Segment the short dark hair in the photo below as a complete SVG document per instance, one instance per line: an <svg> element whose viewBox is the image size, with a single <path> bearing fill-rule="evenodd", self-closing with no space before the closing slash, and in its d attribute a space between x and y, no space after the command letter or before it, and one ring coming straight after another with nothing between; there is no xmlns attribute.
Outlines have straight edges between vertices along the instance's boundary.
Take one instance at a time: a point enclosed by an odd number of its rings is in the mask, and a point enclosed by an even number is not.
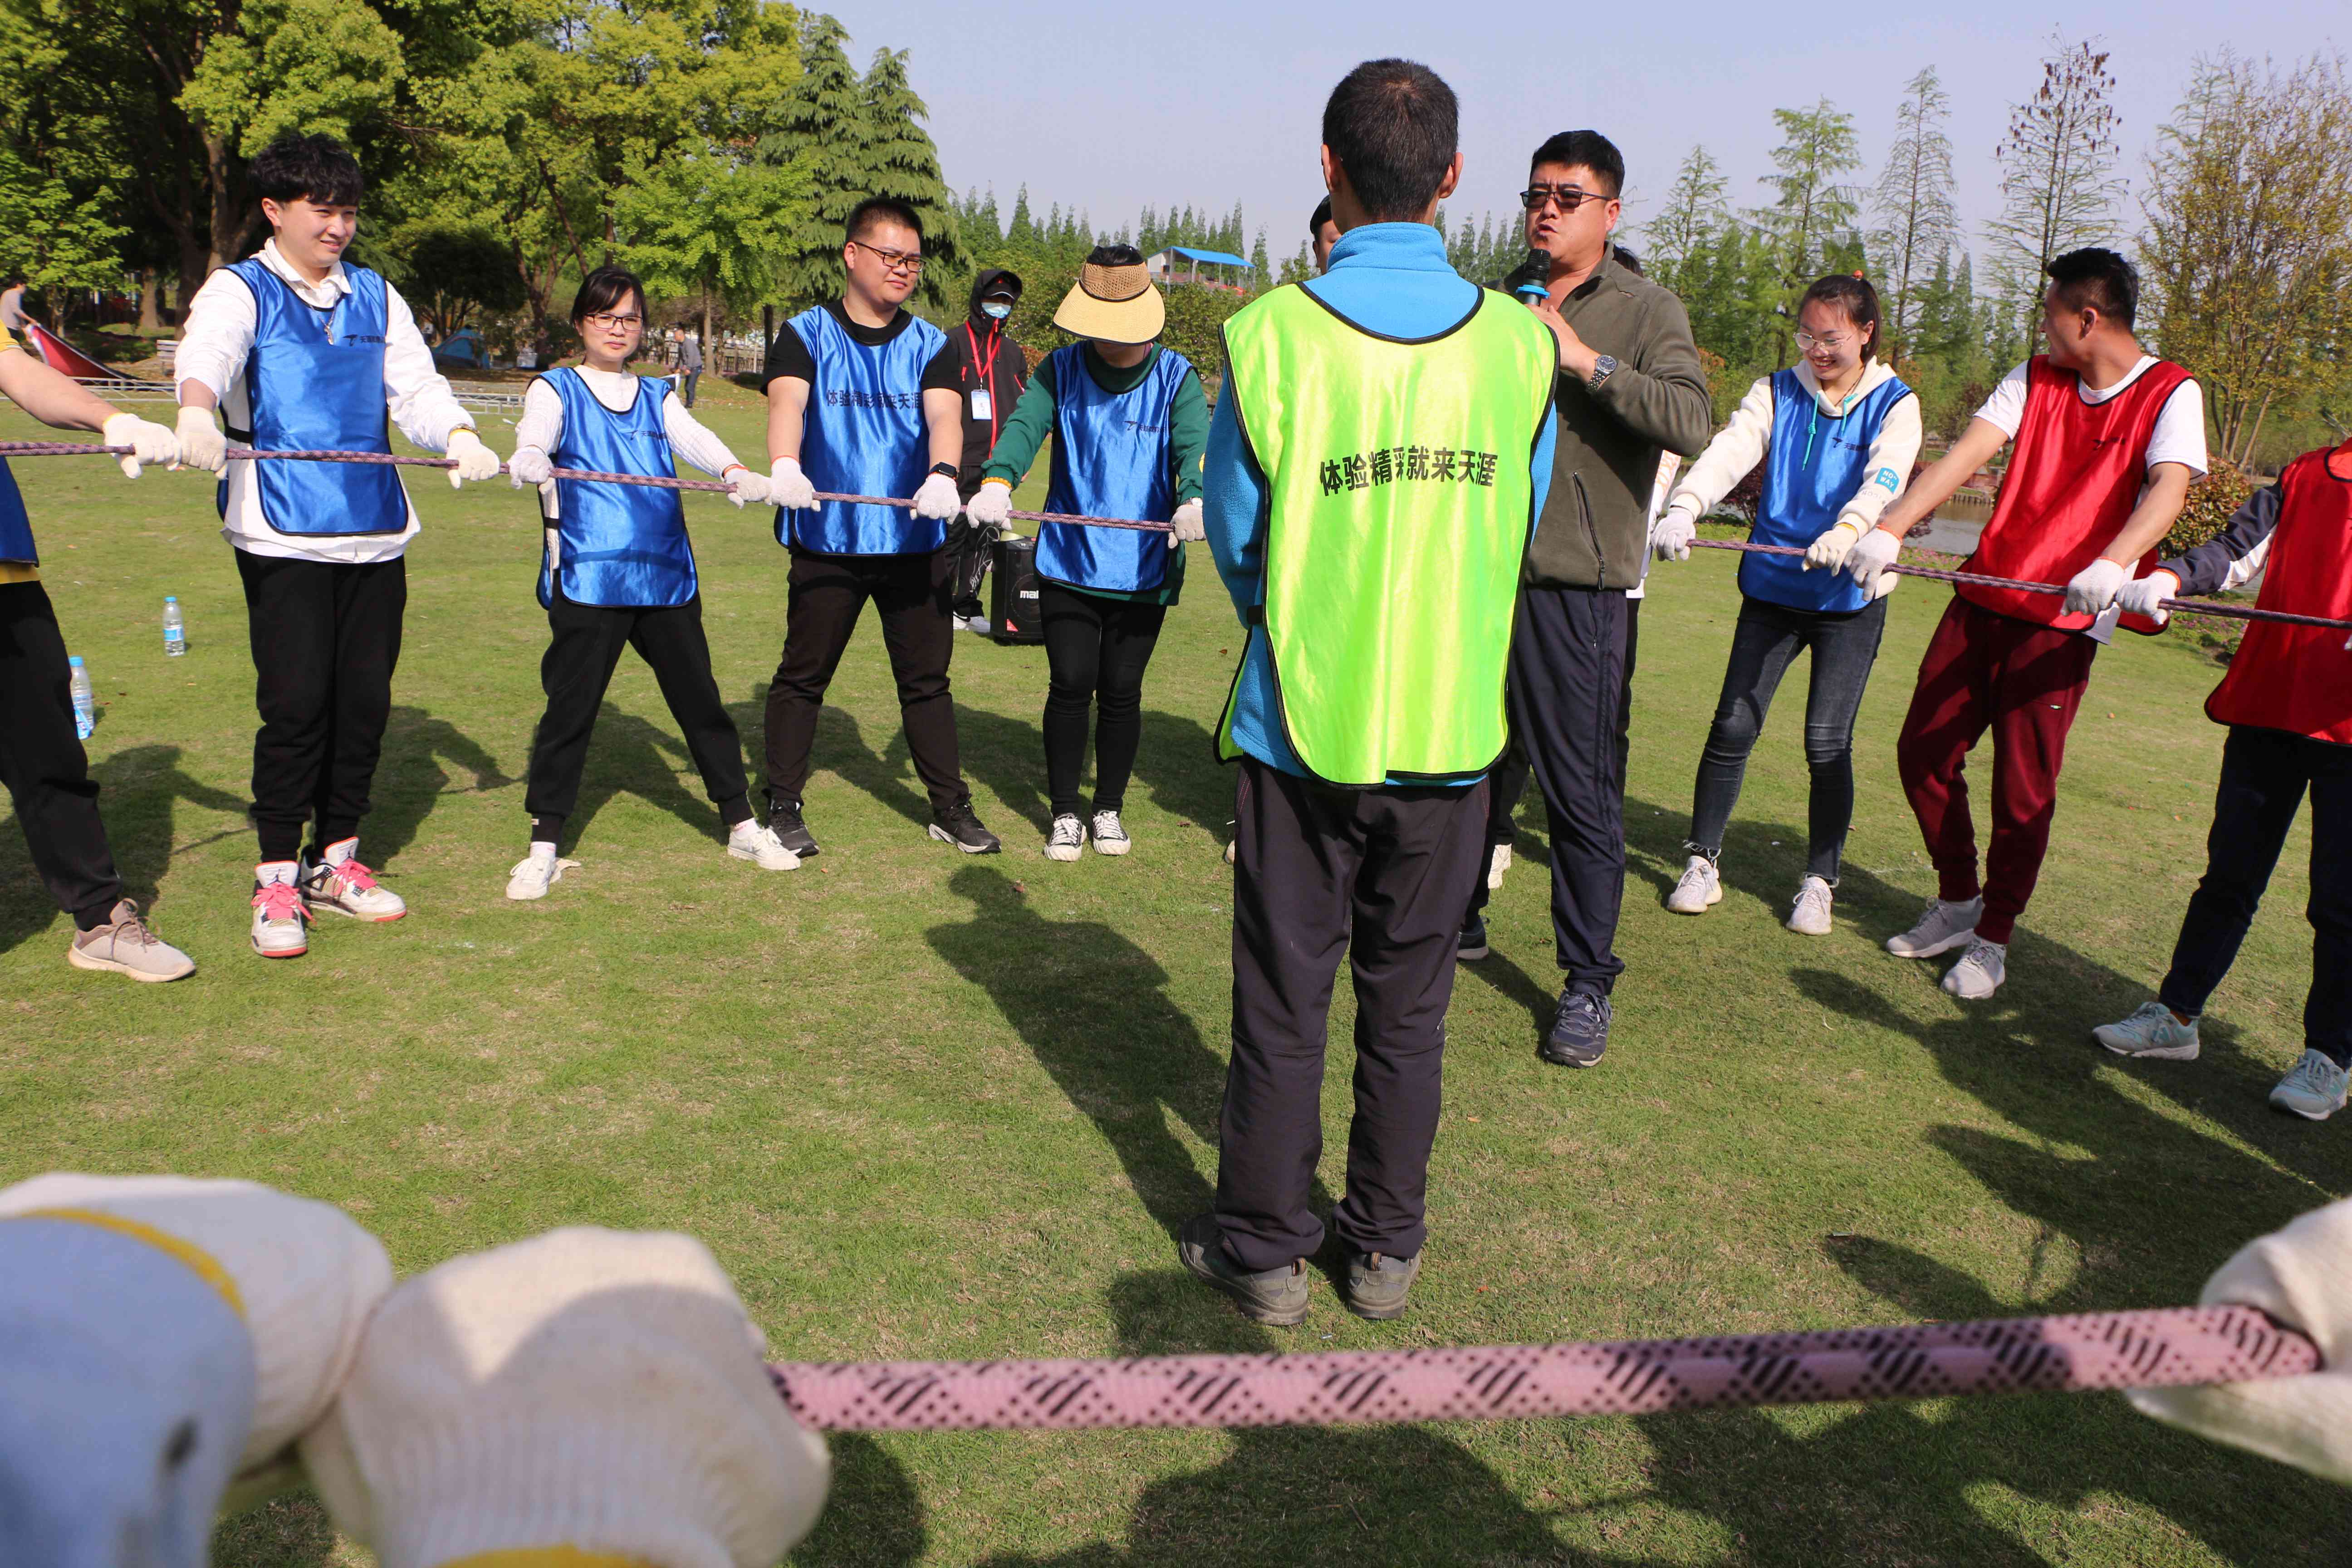
<svg viewBox="0 0 2352 1568"><path fill-rule="evenodd" d="M1835 305L1853 326L1866 332L1861 356L1865 364L1881 347L1882 317L1881 301L1873 285L1859 274L1841 273L1823 276L1810 285L1798 304L1799 315L1809 305L1820 301Z"/></svg>
<svg viewBox="0 0 2352 1568"><path fill-rule="evenodd" d="M1530 160L1530 169L1545 164L1589 169L1604 182L1609 198L1621 198L1624 181L1623 157L1613 142L1598 132L1587 129L1559 132L1547 139L1535 152Z"/></svg>
<svg viewBox="0 0 2352 1568"><path fill-rule="evenodd" d="M923 223L914 207L900 199L885 196L870 196L859 202L851 211L845 226L845 242L857 242L874 227L886 223L897 224L913 231L919 240L924 237Z"/></svg>
<svg viewBox="0 0 2352 1568"><path fill-rule="evenodd" d="M1360 64L1334 88L1322 115L1321 138L1343 171L1367 218L1375 221L1418 221L1435 200L1457 152L1459 107L1454 93L1433 71L1415 62L1387 58Z"/></svg>
<svg viewBox="0 0 2352 1568"><path fill-rule="evenodd" d="M1646 277L1639 254L1625 247L1619 245L1613 247L1613 258L1617 265L1638 277Z"/></svg>
<svg viewBox="0 0 2352 1568"><path fill-rule="evenodd" d="M646 312L646 297L641 281L634 273L616 266L606 265L592 270L583 279L571 307L570 321L578 328L589 315L608 312L625 299L634 295L641 317Z"/></svg>
<svg viewBox="0 0 2352 1568"><path fill-rule="evenodd" d="M2044 269L2053 285L2052 291L2072 309L2088 306L2129 330L2135 323L2139 286L2137 271L2123 256L2104 247L2083 247L2051 259Z"/></svg>
<svg viewBox="0 0 2352 1568"><path fill-rule="evenodd" d="M1324 225L1334 221L1330 196L1327 194L1318 204L1310 216L1307 232L1310 239L1319 238L1320 229Z"/></svg>
<svg viewBox="0 0 2352 1568"><path fill-rule="evenodd" d="M247 178L257 196L283 204L302 199L328 206L358 205L365 185L358 161L340 142L326 134L287 132L273 139L250 163Z"/></svg>

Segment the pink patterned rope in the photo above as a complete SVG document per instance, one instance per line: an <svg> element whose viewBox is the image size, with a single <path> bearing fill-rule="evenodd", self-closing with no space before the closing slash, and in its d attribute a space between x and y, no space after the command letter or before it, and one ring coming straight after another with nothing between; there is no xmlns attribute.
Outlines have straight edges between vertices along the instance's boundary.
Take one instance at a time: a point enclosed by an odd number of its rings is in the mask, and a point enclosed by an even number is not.
<svg viewBox="0 0 2352 1568"><path fill-rule="evenodd" d="M1094 1361L772 1364L769 1373L797 1420L818 1430L868 1431L992 1428L1222 1427L1504 1419L2043 1391L2073 1392L2255 1381L2312 1373L2322 1365L2312 1342L2251 1308L2221 1306L1957 1323L1622 1342L1256 1355L1192 1355Z"/></svg>
<svg viewBox="0 0 2352 1568"><path fill-rule="evenodd" d="M2198 598L2163 600L2164 608L2175 613L2352 631L2352 620L2311 616ZM388 454L315 450L257 451L236 447L226 454L233 460L314 460L448 469L456 467L454 460ZM1885 569L1897 574L1957 584L2007 588L2042 594L2063 595L2065 586L1894 563ZM555 468L553 478L724 494L730 488L722 482ZM1074 514L1015 510L1009 515L1017 521L1169 533L1171 524ZM0 442L0 458L90 455L129 456L131 447L60 442ZM1692 547L1762 554L1802 555L1802 548L1729 541L1693 540ZM912 500L818 491L818 500L913 509Z"/></svg>

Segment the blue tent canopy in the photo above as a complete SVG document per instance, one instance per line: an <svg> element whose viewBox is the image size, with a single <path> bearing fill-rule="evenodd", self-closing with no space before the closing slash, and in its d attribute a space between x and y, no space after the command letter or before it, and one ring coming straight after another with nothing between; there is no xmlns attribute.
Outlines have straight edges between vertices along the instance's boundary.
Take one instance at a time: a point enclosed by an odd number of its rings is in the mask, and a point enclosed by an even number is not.
<svg viewBox="0 0 2352 1568"><path fill-rule="evenodd" d="M1200 263L1245 268L1249 268L1253 263L1244 258L1234 254L1187 247L1168 247L1167 252Z"/></svg>

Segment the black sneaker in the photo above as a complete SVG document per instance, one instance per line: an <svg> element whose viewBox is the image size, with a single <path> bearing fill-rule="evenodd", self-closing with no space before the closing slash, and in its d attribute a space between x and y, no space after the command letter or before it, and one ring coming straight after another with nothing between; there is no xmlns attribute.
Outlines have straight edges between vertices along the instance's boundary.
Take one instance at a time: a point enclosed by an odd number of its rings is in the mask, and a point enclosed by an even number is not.
<svg viewBox="0 0 2352 1568"><path fill-rule="evenodd" d="M1401 1316L1406 1309L1408 1293L1420 1268L1419 1255L1403 1258L1375 1252L1366 1253L1349 1250L1343 1302L1353 1314L1370 1321L1388 1321Z"/></svg>
<svg viewBox="0 0 2352 1568"><path fill-rule="evenodd" d="M1255 1273L1244 1270L1223 1248L1221 1229L1213 1214L1202 1214L1187 1222L1179 1234L1180 1261L1198 1279L1233 1298L1244 1317L1254 1321L1273 1326L1296 1326L1306 1319L1308 1304L1308 1278L1303 1258L1274 1270Z"/></svg>
<svg viewBox="0 0 2352 1568"><path fill-rule="evenodd" d="M769 813L768 825L784 847L804 860L820 853L819 846L803 821L800 803L773 801Z"/></svg>
<svg viewBox="0 0 2352 1568"><path fill-rule="evenodd" d="M1538 1056L1548 1063L1586 1068L1598 1064L1606 1051L1612 1011L1608 998L1573 991L1564 993L1559 1000L1553 1025L1538 1049Z"/></svg>
<svg viewBox="0 0 2352 1568"><path fill-rule="evenodd" d="M1475 962L1486 958L1490 952L1487 934L1482 916L1473 915L1465 921L1459 934L1456 960L1464 962Z"/></svg>
<svg viewBox="0 0 2352 1568"><path fill-rule="evenodd" d="M931 838L953 844L963 853L973 855L1000 853L1002 847L1000 840L981 823L970 804L966 802L936 815L928 830Z"/></svg>

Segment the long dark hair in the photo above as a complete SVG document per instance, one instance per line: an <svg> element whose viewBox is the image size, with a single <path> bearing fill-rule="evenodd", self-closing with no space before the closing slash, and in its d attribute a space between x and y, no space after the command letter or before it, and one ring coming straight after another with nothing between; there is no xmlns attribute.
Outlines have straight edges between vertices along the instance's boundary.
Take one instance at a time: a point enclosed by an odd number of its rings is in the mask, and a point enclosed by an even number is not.
<svg viewBox="0 0 2352 1568"><path fill-rule="evenodd" d="M1818 279L1804 293L1797 309L1801 317L1805 307L1816 302L1833 303L1857 329L1866 330L1866 340L1859 358L1866 365L1881 348L1882 312L1879 296L1870 281L1857 274L1832 274Z"/></svg>
<svg viewBox="0 0 2352 1568"><path fill-rule="evenodd" d="M634 295L640 317L646 313L647 302L643 285L635 274L616 266L604 266L591 271L583 279L572 305L570 319L575 328L580 326L589 315L612 311L614 307Z"/></svg>

